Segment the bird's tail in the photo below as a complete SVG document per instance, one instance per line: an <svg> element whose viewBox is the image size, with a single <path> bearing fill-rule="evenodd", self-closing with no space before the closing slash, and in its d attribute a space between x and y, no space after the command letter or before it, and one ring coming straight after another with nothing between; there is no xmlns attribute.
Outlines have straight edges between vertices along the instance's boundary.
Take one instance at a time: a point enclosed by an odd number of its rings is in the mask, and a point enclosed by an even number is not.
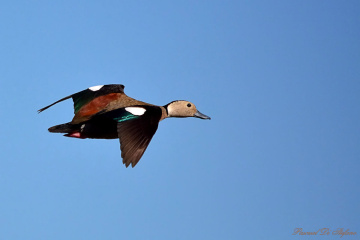
<svg viewBox="0 0 360 240"><path fill-rule="evenodd" d="M76 131L78 127L77 125L74 125L70 123L64 123L66 124L62 124L50 127L48 130L49 132L58 133L70 133Z"/></svg>

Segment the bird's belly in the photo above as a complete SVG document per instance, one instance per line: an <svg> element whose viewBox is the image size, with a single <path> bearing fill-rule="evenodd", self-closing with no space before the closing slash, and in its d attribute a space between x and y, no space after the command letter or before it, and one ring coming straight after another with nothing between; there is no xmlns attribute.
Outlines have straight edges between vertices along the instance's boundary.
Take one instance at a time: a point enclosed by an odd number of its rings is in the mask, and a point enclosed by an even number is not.
<svg viewBox="0 0 360 240"><path fill-rule="evenodd" d="M117 123L114 121L107 121L103 122L87 122L80 126L80 132L81 136L85 138L102 139L114 139L118 138L117 127Z"/></svg>

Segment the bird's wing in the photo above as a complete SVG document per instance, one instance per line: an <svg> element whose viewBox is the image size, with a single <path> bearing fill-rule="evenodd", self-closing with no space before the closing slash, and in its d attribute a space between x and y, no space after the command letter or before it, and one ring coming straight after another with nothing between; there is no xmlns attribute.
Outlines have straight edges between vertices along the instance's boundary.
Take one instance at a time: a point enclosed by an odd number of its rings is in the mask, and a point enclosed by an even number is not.
<svg viewBox="0 0 360 240"><path fill-rule="evenodd" d="M72 97L74 104L74 113L76 113L81 110L81 108L85 106L88 103L99 97L104 96L111 94L116 93L124 94L124 85L118 84L110 84L108 85L102 85L91 87L87 89L63 98L45 107L38 110L39 113L58 103L68 99Z"/></svg>
<svg viewBox="0 0 360 240"><path fill-rule="evenodd" d="M158 127L162 112L161 108L156 106L135 106L123 108L124 110L123 114L119 114L115 120L118 122L117 127L118 135L120 142L121 155L123 159L123 162L127 167L131 164L133 168L138 162L144 153ZM119 112L120 110L114 110Z"/></svg>
<svg viewBox="0 0 360 240"><path fill-rule="evenodd" d="M91 87L87 89L77 93L71 95L61 99L37 111L40 112L39 113L56 104L67 99L72 98L74 103L74 110L75 116L72 122L77 123L86 120L91 116L105 109L111 102L118 101L122 96L126 96L124 93L124 85L118 84L112 84L108 85L103 85Z"/></svg>

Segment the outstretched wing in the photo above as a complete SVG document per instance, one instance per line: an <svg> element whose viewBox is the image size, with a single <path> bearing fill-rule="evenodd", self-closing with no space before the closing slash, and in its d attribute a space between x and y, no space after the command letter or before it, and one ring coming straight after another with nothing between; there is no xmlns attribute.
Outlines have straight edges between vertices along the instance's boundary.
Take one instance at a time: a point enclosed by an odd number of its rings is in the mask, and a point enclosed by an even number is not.
<svg viewBox="0 0 360 240"><path fill-rule="evenodd" d="M120 142L121 155L123 159L123 162L127 167L131 164L133 168L138 162L143 155L150 142L158 127L162 112L160 107L150 106L136 106L124 108L126 113L116 119L117 123L118 121L117 129Z"/></svg>
<svg viewBox="0 0 360 240"><path fill-rule="evenodd" d="M74 114L75 112L74 122L80 122L87 118L87 117L97 113L105 108L108 104L112 102L120 99L124 94L124 85L118 84L112 84L108 85L102 85L91 87L87 89L77 93L71 95L61 99L37 111L40 112L39 113L56 104L67 99L72 98L74 103Z"/></svg>
<svg viewBox="0 0 360 240"><path fill-rule="evenodd" d="M133 168L138 162L144 153L158 127L158 124L162 115L161 107L149 105L132 105L134 106L118 108L110 111L100 112L94 115L89 121L94 124L103 124L108 121L115 122L117 126L117 134L120 141L121 157L123 158L123 162L127 167L131 164Z"/></svg>
<svg viewBox="0 0 360 240"><path fill-rule="evenodd" d="M124 94L124 85L118 84L112 84L110 85L102 85L91 87L78 93L72 95L74 103L74 112L75 114L79 112L84 110L89 103L96 106L95 108L99 108L100 110L104 107L110 102L118 98L122 94ZM93 112L94 111L98 112L94 108ZM95 113L90 113L93 114Z"/></svg>
<svg viewBox="0 0 360 240"><path fill-rule="evenodd" d="M124 85L120 84L111 84L107 85L102 85L91 87L87 89L71 95L63 98L45 107L38 110L39 113L58 103L68 99L72 97L74 104L74 113L76 113L85 105L96 98L101 96L105 96L109 94L116 93L124 93Z"/></svg>

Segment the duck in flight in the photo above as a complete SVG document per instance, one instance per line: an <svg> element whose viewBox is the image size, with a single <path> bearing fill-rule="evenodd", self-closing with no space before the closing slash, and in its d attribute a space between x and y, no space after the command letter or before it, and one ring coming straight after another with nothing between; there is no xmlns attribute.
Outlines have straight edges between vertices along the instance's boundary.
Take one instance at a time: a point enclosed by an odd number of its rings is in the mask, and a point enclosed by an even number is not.
<svg viewBox="0 0 360 240"><path fill-rule="evenodd" d="M87 138L100 139L114 139L119 138L120 142L121 156L126 167L130 165L135 166L143 155L158 127L159 122L164 119L170 117L195 117L203 119L209 119L211 118L199 112L196 108L194 104L188 101L180 100L174 101L164 106L158 106L139 101L127 96L124 92L124 85L117 84L95 86L63 98L39 110L39 113L56 104L62 101L72 98L74 103L74 116L71 122L54 126L49 128L49 132L58 133L65 133L64 136L83 139Z"/></svg>

